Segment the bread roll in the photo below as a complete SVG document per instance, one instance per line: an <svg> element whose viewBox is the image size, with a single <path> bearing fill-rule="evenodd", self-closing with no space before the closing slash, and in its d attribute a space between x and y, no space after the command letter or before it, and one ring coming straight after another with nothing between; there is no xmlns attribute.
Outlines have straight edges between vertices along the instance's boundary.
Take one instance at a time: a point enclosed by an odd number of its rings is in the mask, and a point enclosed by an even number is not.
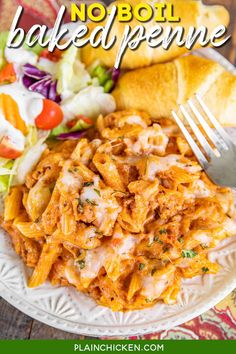
<svg viewBox="0 0 236 354"><path fill-rule="evenodd" d="M146 111L155 119L166 118L172 118L171 113L172 109L178 111L178 104L184 104L197 93L202 97L212 112L224 126L236 126L236 77L225 70L222 66L215 62L204 58L192 55L187 55L165 64L157 64L150 67L136 70L125 73L118 82L113 94L117 104L117 109L134 109Z"/></svg>
<svg viewBox="0 0 236 354"><path fill-rule="evenodd" d="M209 35L218 25L223 25L227 26L229 22L229 15L227 10L222 6L207 6L203 5L201 0L161 0L162 3L174 3L174 14L181 18L181 22L175 23L171 23L167 22L159 23L164 29L164 34L166 26L183 26L185 30L185 37L188 32L190 26L198 27L201 26L207 26ZM161 46L156 48L150 48L145 40L139 48L133 51L132 52L129 48L123 58L121 68L132 69L148 66L154 64L172 60L173 59L189 51L184 47L179 47L173 42L168 50L164 50ZM81 49L82 61L87 65L93 64L97 60L101 61L101 63L108 67L113 67L115 62L118 51L120 47L123 36L125 26L129 25L133 28L140 24L146 27L146 33L154 26L159 24L158 23L153 20L145 23L141 23L134 19L130 23L119 22L115 19L110 35L111 36L117 36L117 41L114 47L106 51L100 47L98 48L93 48L89 45ZM102 22L98 24L90 22L89 27L91 31L98 25L104 26L105 22ZM127 2L134 6L138 4L136 0L128 0ZM145 0L141 2L151 4L155 1ZM123 3L125 2L122 0L120 1L115 1L114 4ZM199 47L199 43L196 43L195 49ZM109 6L111 7L113 3Z"/></svg>

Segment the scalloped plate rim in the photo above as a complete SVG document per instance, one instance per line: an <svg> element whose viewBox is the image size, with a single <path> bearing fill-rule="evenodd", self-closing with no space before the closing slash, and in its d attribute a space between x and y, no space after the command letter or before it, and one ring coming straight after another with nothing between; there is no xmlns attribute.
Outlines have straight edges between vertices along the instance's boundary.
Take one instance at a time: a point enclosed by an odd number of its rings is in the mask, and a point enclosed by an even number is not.
<svg viewBox="0 0 236 354"><path fill-rule="evenodd" d="M149 329L145 330L145 329L139 332L136 328L143 328L144 324L137 325L135 326L125 325L121 326L122 328L129 327L134 327L133 330L128 331L124 334L118 329L113 329L113 333L106 332L103 326L95 328L95 326L87 324L88 329L85 331L79 327L78 330L72 328L68 329L62 324L58 323L51 323L50 320L48 321L36 314L32 314L30 310L23 308L23 306L29 304L24 300L21 297L4 285L2 281L0 281L3 285L5 291L9 292L10 295L2 294L2 289L0 289L0 296L13 306L19 310L32 318L52 327L71 333L75 334L88 336L95 337L99 336L99 331L103 331L103 336L134 336L145 335L154 332L171 329L176 326L178 326L195 318L199 316L203 313L209 310L222 300L235 289L236 285L236 277L232 274L231 279L232 283L227 287L216 295L213 295L211 301L208 301L204 307L203 306L193 312L186 314L182 317L173 321L166 326L161 322L155 325L148 324ZM11 296L17 296L22 306L18 303L17 305L11 298ZM52 315L41 309L37 309L37 311L40 311L48 316L52 317ZM97 333L90 333L89 329L90 327L97 330ZM183 313L188 312L192 309L186 309ZM56 314L55 317L62 321ZM67 320L64 322L73 322L73 321ZM34 306L31 303L30 306Z"/></svg>

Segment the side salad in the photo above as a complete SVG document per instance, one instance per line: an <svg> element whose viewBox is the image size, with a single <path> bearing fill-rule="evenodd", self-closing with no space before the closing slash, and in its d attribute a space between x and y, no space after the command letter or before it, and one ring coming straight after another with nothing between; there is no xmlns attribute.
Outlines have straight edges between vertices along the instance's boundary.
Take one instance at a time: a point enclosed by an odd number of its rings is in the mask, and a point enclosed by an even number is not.
<svg viewBox="0 0 236 354"><path fill-rule="evenodd" d="M28 172L35 166L46 147L46 139L77 139L81 137L81 132L91 127L99 114L107 114L112 112L116 109L114 99L110 93L119 77L119 70L103 67L96 62L92 67L86 69L80 58L79 50L73 46L63 52L56 50L52 53L40 47L30 48L26 46L16 49L10 49L6 47L8 33L0 33L0 194L7 192L12 184L23 183Z"/></svg>

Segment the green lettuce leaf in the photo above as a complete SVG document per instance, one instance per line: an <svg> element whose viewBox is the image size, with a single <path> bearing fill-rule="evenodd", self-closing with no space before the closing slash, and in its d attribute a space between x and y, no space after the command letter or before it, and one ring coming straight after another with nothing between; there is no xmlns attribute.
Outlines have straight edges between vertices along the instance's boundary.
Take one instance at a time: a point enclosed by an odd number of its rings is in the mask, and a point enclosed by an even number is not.
<svg viewBox="0 0 236 354"><path fill-rule="evenodd" d="M69 128L68 128L64 125L62 124L58 126L52 130L49 137L52 138L54 138L61 134L68 133L70 131Z"/></svg>
<svg viewBox="0 0 236 354"><path fill-rule="evenodd" d="M13 176L13 172L12 170L14 163L12 160L9 160L8 162L1 166L0 164L0 193L5 193L9 190L11 181ZM0 158L0 162L1 164L1 160Z"/></svg>
<svg viewBox="0 0 236 354"><path fill-rule="evenodd" d="M70 131L73 132L83 130L85 130L91 127L92 125L93 124L89 124L84 121L85 120L79 119L74 126Z"/></svg>
<svg viewBox="0 0 236 354"><path fill-rule="evenodd" d="M4 52L6 45L8 37L9 32L1 32L0 35L0 71L3 68L6 63Z"/></svg>
<svg viewBox="0 0 236 354"><path fill-rule="evenodd" d="M64 54L62 58L59 62L58 65L57 77L58 81L57 88L59 95L66 92L75 93L79 92L82 88L87 87L92 80L88 72L85 68L84 64L80 63L79 52L75 46L71 46Z"/></svg>
<svg viewBox="0 0 236 354"><path fill-rule="evenodd" d="M44 144L45 140L48 138L49 132L47 132L40 138L38 138L38 132L36 126L30 126L28 135L26 140L26 144L24 152L22 156L15 160L13 167L14 174L14 184L24 184L26 176L34 167L36 165L42 154L46 148L46 144ZM13 181L12 178L11 185Z"/></svg>
<svg viewBox="0 0 236 354"><path fill-rule="evenodd" d="M9 180L9 176L0 176L0 193L5 193L7 191L8 187Z"/></svg>

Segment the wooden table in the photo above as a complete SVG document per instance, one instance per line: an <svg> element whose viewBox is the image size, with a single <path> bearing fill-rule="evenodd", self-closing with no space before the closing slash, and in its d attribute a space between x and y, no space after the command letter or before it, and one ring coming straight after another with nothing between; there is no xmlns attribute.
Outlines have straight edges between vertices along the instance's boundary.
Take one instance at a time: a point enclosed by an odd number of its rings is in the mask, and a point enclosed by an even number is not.
<svg viewBox="0 0 236 354"><path fill-rule="evenodd" d="M0 339L75 339L86 338L84 337L67 333L50 327L30 318L19 311L2 299L0 299ZM231 16L231 23L229 31L232 35L232 40L225 46L219 50L225 57L229 59L232 63L236 65L236 0L218 0L219 4L223 4L229 9ZM205 3L210 4L215 4L217 1L215 0L205 0Z"/></svg>

